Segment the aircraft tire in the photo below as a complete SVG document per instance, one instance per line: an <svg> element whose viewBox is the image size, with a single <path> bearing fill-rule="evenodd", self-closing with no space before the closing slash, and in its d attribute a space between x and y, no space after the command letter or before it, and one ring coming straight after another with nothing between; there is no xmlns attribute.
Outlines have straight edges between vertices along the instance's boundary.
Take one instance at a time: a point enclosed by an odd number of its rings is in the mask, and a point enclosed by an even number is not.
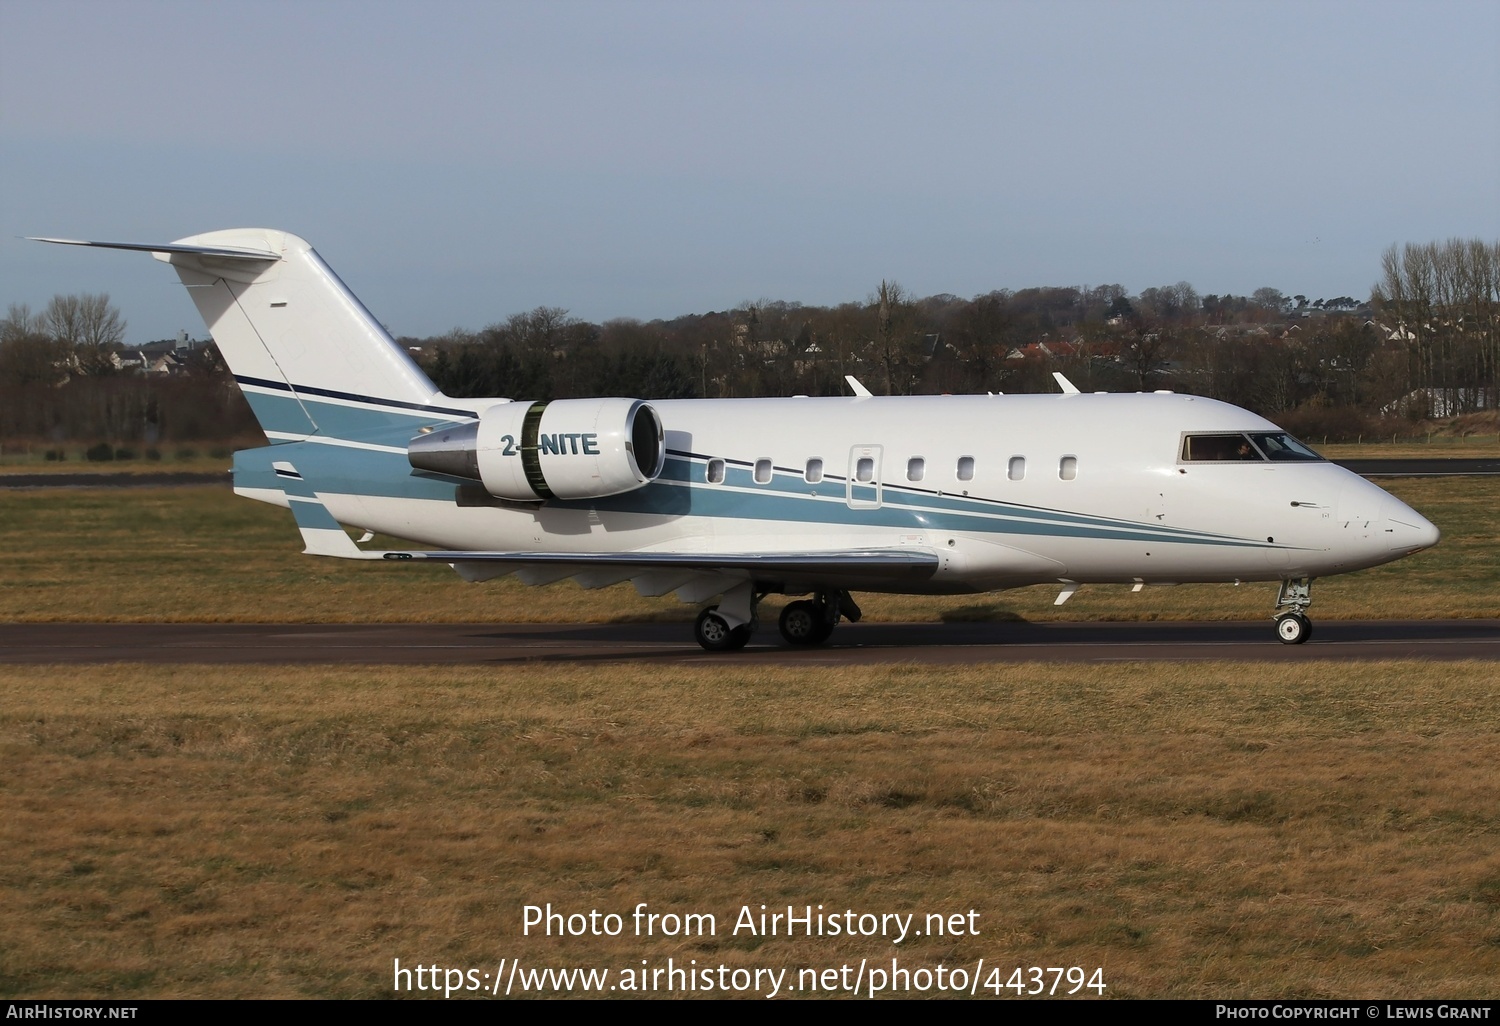
<svg viewBox="0 0 1500 1026"><path fill-rule="evenodd" d="M742 648L747 644L753 632L751 625L746 624L736 628L730 628L725 620L716 613L717 607L710 607L700 612L695 622L694 631L695 639L703 649L713 652L731 651Z"/></svg>
<svg viewBox="0 0 1500 1026"><path fill-rule="evenodd" d="M779 631L786 642L794 646L811 646L825 642L832 632L832 626L827 623L823 610L817 603L800 599L784 607L778 622Z"/></svg>
<svg viewBox="0 0 1500 1026"><path fill-rule="evenodd" d="M1276 628L1278 639L1284 644L1303 644L1310 638L1312 631L1310 620L1303 614L1294 612L1281 615L1276 619Z"/></svg>

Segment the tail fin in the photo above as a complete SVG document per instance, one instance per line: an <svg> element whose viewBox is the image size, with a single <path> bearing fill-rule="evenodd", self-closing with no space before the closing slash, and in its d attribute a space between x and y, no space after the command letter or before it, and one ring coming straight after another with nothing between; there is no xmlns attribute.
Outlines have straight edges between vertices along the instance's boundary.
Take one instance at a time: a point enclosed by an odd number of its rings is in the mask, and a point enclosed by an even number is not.
<svg viewBox="0 0 1500 1026"><path fill-rule="evenodd" d="M273 229L233 229L197 235L163 245L47 239L43 241L147 251L175 267L269 439L274 443L317 436L367 441L397 427L408 429L413 411L431 406L441 393L304 239Z"/></svg>

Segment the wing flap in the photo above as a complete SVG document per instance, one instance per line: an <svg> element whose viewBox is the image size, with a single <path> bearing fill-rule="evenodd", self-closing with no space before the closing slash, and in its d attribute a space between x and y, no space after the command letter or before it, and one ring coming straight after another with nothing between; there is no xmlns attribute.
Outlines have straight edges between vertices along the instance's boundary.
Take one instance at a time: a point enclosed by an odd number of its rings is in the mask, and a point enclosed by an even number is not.
<svg viewBox="0 0 1500 1026"><path fill-rule="evenodd" d="M623 571L738 572L746 576L765 579L787 577L800 579L833 572L842 578L901 579L921 580L931 576L941 566L937 554L919 549L901 548L807 552L753 553L604 552L582 553L552 552L496 552L460 550L355 550L359 554L348 558L515 566L571 568L575 574L596 573L609 569L621 571L621 580L630 575Z"/></svg>

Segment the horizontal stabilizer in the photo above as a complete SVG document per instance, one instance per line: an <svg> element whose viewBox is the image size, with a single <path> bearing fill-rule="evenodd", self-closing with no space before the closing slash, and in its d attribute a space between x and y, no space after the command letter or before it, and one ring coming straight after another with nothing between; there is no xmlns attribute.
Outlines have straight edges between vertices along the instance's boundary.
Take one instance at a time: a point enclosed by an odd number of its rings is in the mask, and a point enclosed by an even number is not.
<svg viewBox="0 0 1500 1026"><path fill-rule="evenodd" d="M156 253L185 254L254 261L274 261L280 259L280 254L266 250L259 250L237 247L223 247L188 245L177 243L157 244L91 241L41 237L28 237L28 241L36 241L58 244Z"/></svg>

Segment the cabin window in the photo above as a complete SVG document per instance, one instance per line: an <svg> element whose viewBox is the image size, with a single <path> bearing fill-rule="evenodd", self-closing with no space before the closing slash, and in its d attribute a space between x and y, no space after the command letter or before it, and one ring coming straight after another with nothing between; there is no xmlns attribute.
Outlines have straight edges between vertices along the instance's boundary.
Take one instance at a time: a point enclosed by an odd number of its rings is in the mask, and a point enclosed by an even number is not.
<svg viewBox="0 0 1500 1026"><path fill-rule="evenodd" d="M708 483L719 484L723 483L725 479L725 460L716 458L708 461L705 475Z"/></svg>
<svg viewBox="0 0 1500 1026"><path fill-rule="evenodd" d="M921 457L913 457L908 460L907 471L907 481L918 482L923 480L925 472L925 460Z"/></svg>
<svg viewBox="0 0 1500 1026"><path fill-rule="evenodd" d="M1260 462L1264 459L1246 435L1238 433L1228 434L1215 434L1190 435L1183 437L1182 460L1186 462L1228 462L1241 461Z"/></svg>
<svg viewBox="0 0 1500 1026"><path fill-rule="evenodd" d="M807 460L805 472L805 480L809 483L815 484L821 482L823 475L823 459L814 457Z"/></svg>
<svg viewBox="0 0 1500 1026"><path fill-rule="evenodd" d="M1065 456L1061 458L1059 466L1059 479L1066 481L1071 481L1076 479L1077 473L1077 458L1074 456Z"/></svg>
<svg viewBox="0 0 1500 1026"><path fill-rule="evenodd" d="M956 475L958 480L963 481L971 481L974 477L974 471L975 461L973 456L962 456L957 460Z"/></svg>
<svg viewBox="0 0 1500 1026"><path fill-rule="evenodd" d="M1007 475L1008 479L1014 481L1019 481L1024 479L1026 462L1024 457L1020 456L1012 456L1008 462Z"/></svg>
<svg viewBox="0 0 1500 1026"><path fill-rule="evenodd" d="M862 457L857 460L855 477L857 481L864 483L872 482L874 478L874 462L873 458L867 457Z"/></svg>
<svg viewBox="0 0 1500 1026"><path fill-rule="evenodd" d="M772 461L768 458L762 458L757 460L754 466L753 476L755 484L765 484L771 482L772 472Z"/></svg>

